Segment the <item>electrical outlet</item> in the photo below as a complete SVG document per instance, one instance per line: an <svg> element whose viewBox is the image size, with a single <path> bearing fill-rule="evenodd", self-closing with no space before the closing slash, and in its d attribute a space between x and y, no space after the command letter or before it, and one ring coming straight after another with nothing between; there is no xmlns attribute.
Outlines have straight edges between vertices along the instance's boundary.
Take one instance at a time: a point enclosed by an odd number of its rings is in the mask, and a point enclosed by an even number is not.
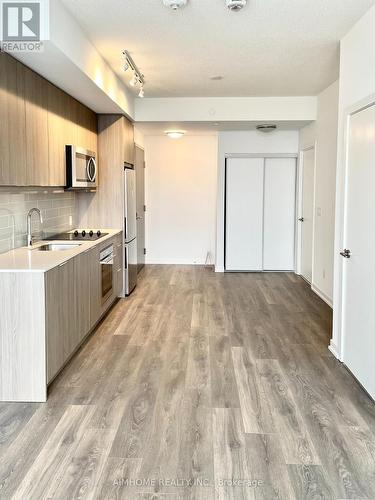
<svg viewBox="0 0 375 500"><path fill-rule="evenodd" d="M316 210L316 212L317 216L321 216L322 215L322 211L321 207L317 207Z"/></svg>

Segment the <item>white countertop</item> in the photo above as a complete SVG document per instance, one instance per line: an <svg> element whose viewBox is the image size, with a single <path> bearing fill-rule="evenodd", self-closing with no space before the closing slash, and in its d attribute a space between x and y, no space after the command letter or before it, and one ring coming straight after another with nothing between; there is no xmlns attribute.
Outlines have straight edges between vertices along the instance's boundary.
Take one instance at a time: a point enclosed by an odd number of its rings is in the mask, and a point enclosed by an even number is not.
<svg viewBox="0 0 375 500"><path fill-rule="evenodd" d="M0 272L45 272L88 250L120 233L120 229L101 229L101 233L108 233L108 234L94 241L82 241L46 240L35 242L31 248L25 247L21 247L10 251L0 255ZM71 249L56 251L41 251L35 250L40 246L53 243L58 244L70 244L75 245L79 242L79 246L75 246Z"/></svg>

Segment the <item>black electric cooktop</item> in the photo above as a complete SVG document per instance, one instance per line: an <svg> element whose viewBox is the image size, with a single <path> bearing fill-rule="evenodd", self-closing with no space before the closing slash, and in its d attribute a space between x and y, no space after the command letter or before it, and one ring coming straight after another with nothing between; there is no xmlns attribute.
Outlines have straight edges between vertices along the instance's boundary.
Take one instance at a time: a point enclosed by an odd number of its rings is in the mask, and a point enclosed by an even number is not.
<svg viewBox="0 0 375 500"><path fill-rule="evenodd" d="M61 233L45 238L47 240L57 240L72 241L79 240L92 241L97 240L102 237L106 236L109 233L103 233L99 230L94 231L94 230L76 230L71 232Z"/></svg>

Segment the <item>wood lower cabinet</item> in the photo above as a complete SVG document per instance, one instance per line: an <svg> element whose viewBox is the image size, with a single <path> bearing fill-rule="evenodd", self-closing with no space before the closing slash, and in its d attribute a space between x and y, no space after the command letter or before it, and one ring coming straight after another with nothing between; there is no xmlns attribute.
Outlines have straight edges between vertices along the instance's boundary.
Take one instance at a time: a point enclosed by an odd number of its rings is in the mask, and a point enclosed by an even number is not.
<svg viewBox="0 0 375 500"><path fill-rule="evenodd" d="M45 281L46 309L47 358L47 382L51 381L61 368L74 350L74 346L78 341L75 315L74 292L75 283L74 270L74 258L45 273L46 275Z"/></svg>
<svg viewBox="0 0 375 500"><path fill-rule="evenodd" d="M74 316L75 316L77 331L77 340L79 344L82 341L91 328L90 315L90 295L91 289L96 289L96 285L93 281L91 288L90 277L90 269L91 255L95 250L88 250L74 258L74 269L75 291L74 295L75 307Z"/></svg>
<svg viewBox="0 0 375 500"><path fill-rule="evenodd" d="M119 282L114 279L113 292L103 304L101 297L101 272L99 259L100 251L110 245L119 245L123 238L119 236L109 238L46 272L41 271L1 272L0 289L0 365L3 369L0 378L0 401L46 402L47 394L47 385L54 379L116 299ZM121 266L118 253L115 258L115 266Z"/></svg>
<svg viewBox="0 0 375 500"><path fill-rule="evenodd" d="M100 246L94 248L91 252L89 257L90 277L90 325L91 329L100 319L102 313L101 306L101 290L100 261Z"/></svg>
<svg viewBox="0 0 375 500"><path fill-rule="evenodd" d="M98 249L94 247L47 272L45 281L47 350L47 370L48 382L51 381L74 352L101 316L101 308L93 307L94 299L98 294L98 270L99 266ZM91 315L91 308L99 313L94 319Z"/></svg>

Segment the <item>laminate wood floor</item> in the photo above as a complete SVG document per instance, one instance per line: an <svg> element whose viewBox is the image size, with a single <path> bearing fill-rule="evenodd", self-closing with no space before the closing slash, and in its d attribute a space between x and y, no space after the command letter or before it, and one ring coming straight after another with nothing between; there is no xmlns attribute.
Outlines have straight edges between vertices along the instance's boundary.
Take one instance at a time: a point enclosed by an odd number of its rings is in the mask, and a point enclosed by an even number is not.
<svg viewBox="0 0 375 500"><path fill-rule="evenodd" d="M327 350L331 328L331 311L309 288L303 280L293 274L217 274L203 267L181 266L148 266L143 270L138 287L129 299L119 301L51 387L47 404L0 404L0 499L164 499L261 499L266 500L375 499L375 405L346 370Z"/></svg>

